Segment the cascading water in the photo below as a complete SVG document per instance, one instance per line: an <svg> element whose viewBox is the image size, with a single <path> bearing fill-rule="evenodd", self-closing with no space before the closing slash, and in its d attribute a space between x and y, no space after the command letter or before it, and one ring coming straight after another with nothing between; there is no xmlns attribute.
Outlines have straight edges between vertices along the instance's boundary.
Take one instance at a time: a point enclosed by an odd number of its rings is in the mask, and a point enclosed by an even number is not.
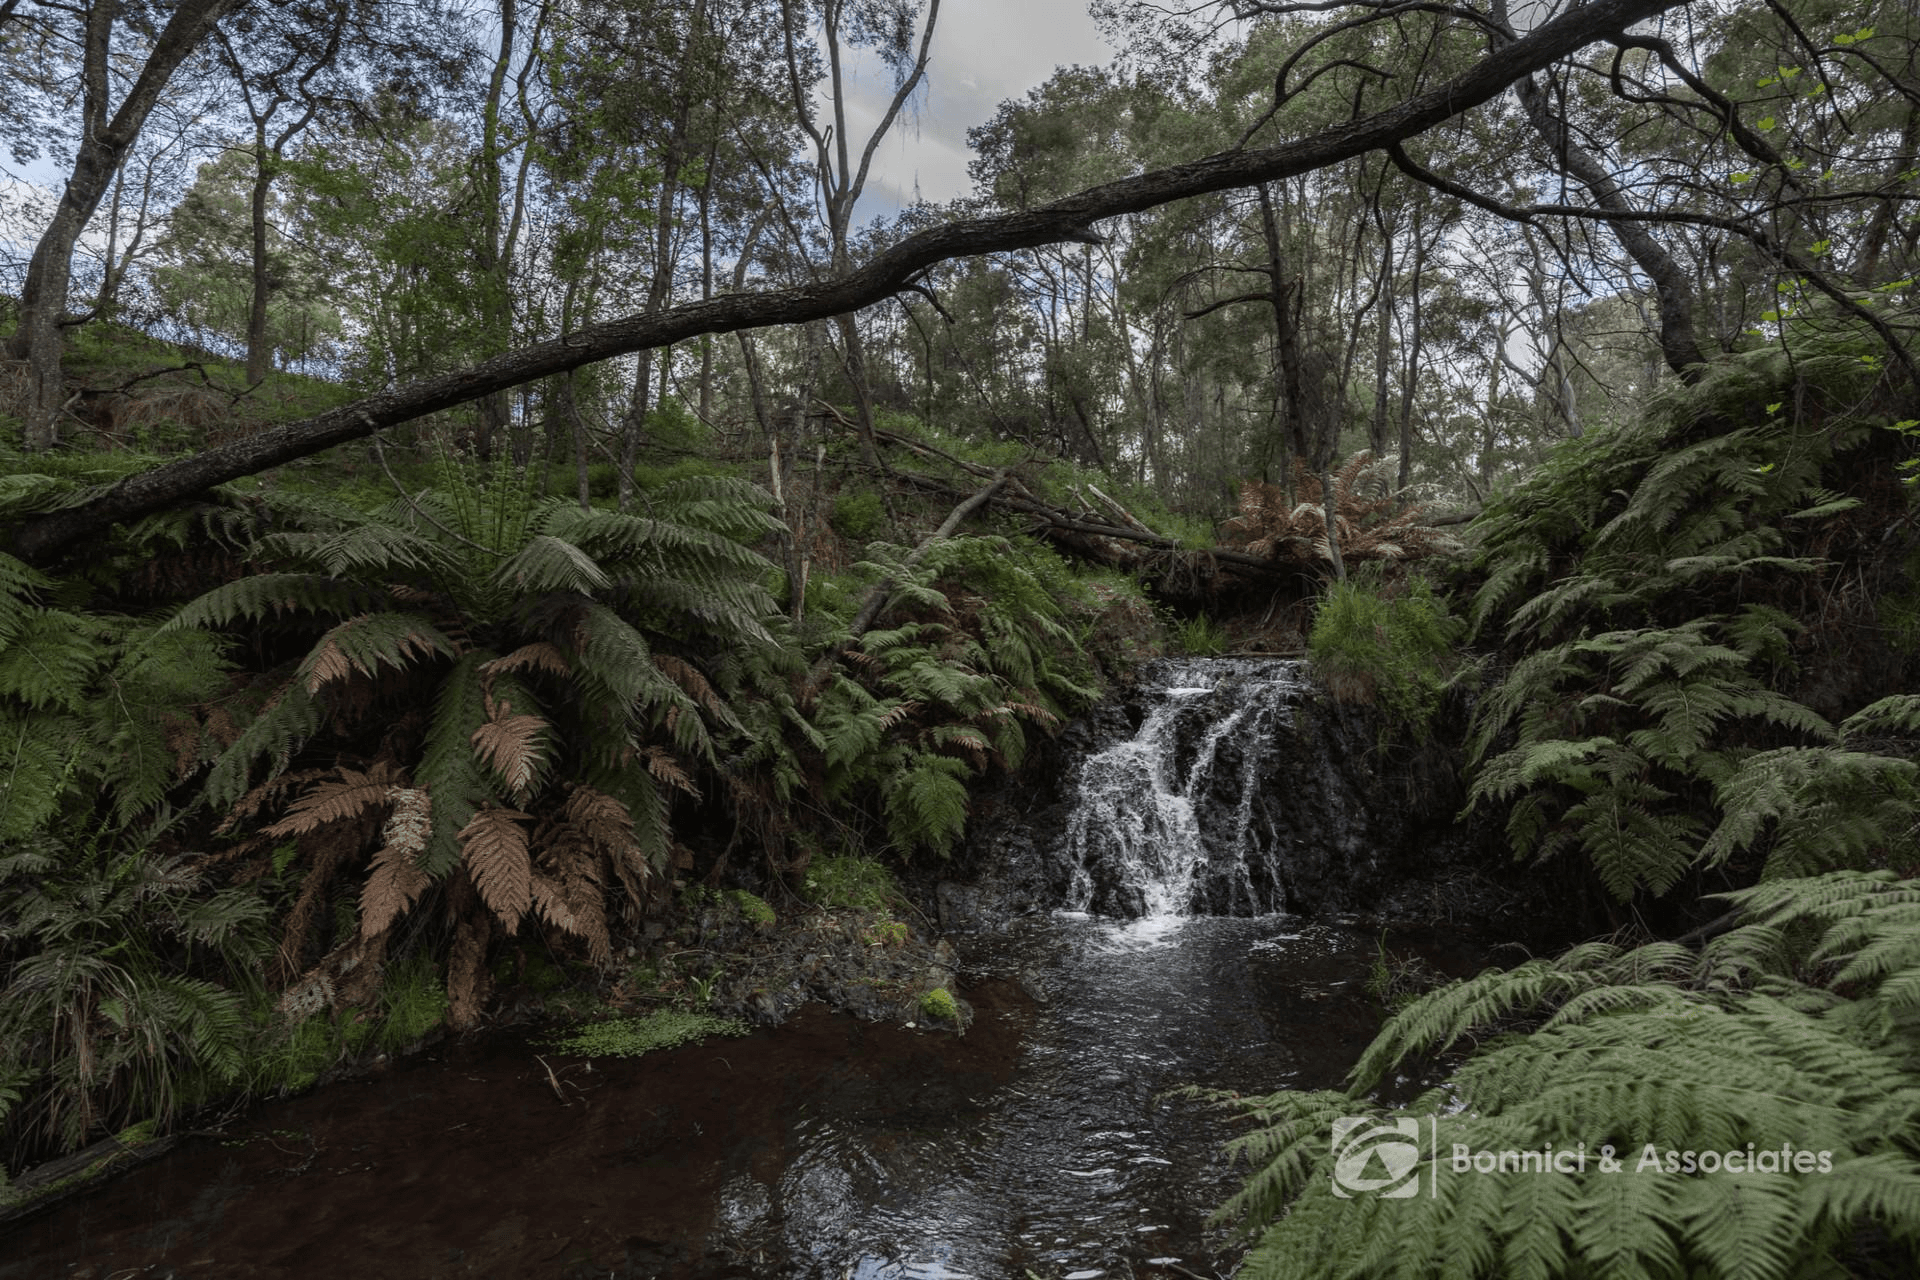
<svg viewBox="0 0 1920 1280"><path fill-rule="evenodd" d="M1134 734L1081 761L1073 783L1075 806L1068 821L1065 854L1073 866L1063 905L1070 910L1129 917L1264 913L1284 909L1284 893L1272 854L1276 838L1274 813L1280 798L1262 794L1262 777L1275 738L1290 724L1293 706L1311 690L1302 662L1214 659L1159 662L1151 673L1147 713Z"/></svg>
<svg viewBox="0 0 1920 1280"><path fill-rule="evenodd" d="M864 1030L837 1031L848 1058L769 1108L771 1128L733 1137L708 1176L718 1192L691 1239L674 1238L654 1226L642 1171L677 1155L662 1135L701 1125L666 1108L631 1104L650 1095L648 1067L561 1075L593 1108L566 1111L560 1136L527 1167L587 1161L595 1195L552 1216L584 1232L626 1236L634 1249L619 1277L756 1275L794 1280L1083 1280L1228 1274L1237 1250L1207 1219L1244 1177L1220 1152L1231 1132L1219 1113L1176 1095L1182 1084L1245 1093L1335 1086L1378 1027L1378 1011L1362 996L1379 929L1302 919L1377 899L1384 886L1440 859L1448 796L1424 810L1372 771L1372 730L1317 697L1302 663L1219 660L1153 663L1125 702L1111 703L1070 731L1079 754L1033 785L1033 804L1000 803L997 831L980 834L980 884L942 886L942 917L967 901L990 903L981 932L961 939L963 989L979 1001L978 1039L957 1046L943 1029L888 1030L889 1058L866 1062ZM455 1100L474 1078L451 1061L312 1099L315 1106L411 1112L445 1088ZM273 1182L286 1201L256 1212L262 1249L331 1259L338 1220L312 1217L303 1182ZM457 1123L431 1130L424 1169L460 1167L475 1142L464 1103ZM534 1069L515 1057L498 1096L557 1116ZM184 1209L141 1211L142 1222L185 1212L165 1230L208 1231L226 1203L216 1188ZM1418 948L1439 969L1461 973L1485 957L1459 945ZM760 1050L748 1041L710 1060L731 1074L741 1054L779 1054L781 1031ZM983 1044L1007 1055L989 1072L954 1065ZM685 1267L646 1261L662 1239L680 1248ZM723 1073L699 1084L712 1102L734 1087ZM50 1267L0 1265L8 1279L58 1273ZM412 1182L383 1174L368 1203Z"/></svg>

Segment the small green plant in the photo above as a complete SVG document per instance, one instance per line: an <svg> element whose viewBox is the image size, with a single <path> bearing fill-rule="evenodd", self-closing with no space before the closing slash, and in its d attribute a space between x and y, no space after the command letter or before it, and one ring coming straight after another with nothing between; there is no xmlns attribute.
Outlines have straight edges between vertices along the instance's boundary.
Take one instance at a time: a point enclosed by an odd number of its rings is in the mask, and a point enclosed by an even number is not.
<svg viewBox="0 0 1920 1280"><path fill-rule="evenodd" d="M1180 623L1177 628L1177 636L1182 649L1189 655L1201 657L1217 656L1227 651L1228 637L1223 627L1206 614L1199 614Z"/></svg>
<svg viewBox="0 0 1920 1280"><path fill-rule="evenodd" d="M868 945L878 947L895 947L904 945L910 934L908 926L901 921L889 920L875 924L865 931L863 935Z"/></svg>
<svg viewBox="0 0 1920 1280"><path fill-rule="evenodd" d="M807 898L820 906L835 909L884 910L899 897L894 880L885 866L874 860L849 855L845 856L816 858L808 865L804 889Z"/></svg>
<svg viewBox="0 0 1920 1280"><path fill-rule="evenodd" d="M729 890L724 893L725 899L732 904L744 921L758 928L770 928L777 923L777 917L772 907L765 900L746 890Z"/></svg>
<svg viewBox="0 0 1920 1280"><path fill-rule="evenodd" d="M703 1006L711 1004L715 987L723 976L723 969L717 968L703 977L689 977L687 981L696 1002Z"/></svg>
<svg viewBox="0 0 1920 1280"><path fill-rule="evenodd" d="M711 1036L740 1036L748 1034L750 1028L743 1022L710 1014L675 1010L660 1010L643 1017L616 1019L590 1024L553 1038L547 1042L554 1050L585 1057L637 1057L649 1052L699 1042Z"/></svg>
<svg viewBox="0 0 1920 1280"><path fill-rule="evenodd" d="M952 995L945 987L937 987L926 992L921 998L919 1007L923 1016L940 1021L953 1021L959 1018L959 1005Z"/></svg>
<svg viewBox="0 0 1920 1280"><path fill-rule="evenodd" d="M1371 573L1332 584L1318 608L1308 646L1310 659L1332 693L1341 701L1379 704L1414 734L1423 729L1437 710L1453 648L1462 628L1424 578L1410 576L1390 586Z"/></svg>
<svg viewBox="0 0 1920 1280"><path fill-rule="evenodd" d="M1385 931L1376 944L1375 954L1364 988L1368 996L1391 1011L1396 1011L1413 1001L1421 994L1442 984L1444 979L1417 955L1394 953L1387 948Z"/></svg>
<svg viewBox="0 0 1920 1280"><path fill-rule="evenodd" d="M830 518L831 526L842 536L853 542L866 542L881 530L885 515L884 504L878 494L867 491L843 494L835 500Z"/></svg>
<svg viewBox="0 0 1920 1280"><path fill-rule="evenodd" d="M438 968L427 953L421 952L387 969L380 991L383 1020L378 1036L379 1045L388 1051L400 1049L419 1040L445 1019L449 1001Z"/></svg>

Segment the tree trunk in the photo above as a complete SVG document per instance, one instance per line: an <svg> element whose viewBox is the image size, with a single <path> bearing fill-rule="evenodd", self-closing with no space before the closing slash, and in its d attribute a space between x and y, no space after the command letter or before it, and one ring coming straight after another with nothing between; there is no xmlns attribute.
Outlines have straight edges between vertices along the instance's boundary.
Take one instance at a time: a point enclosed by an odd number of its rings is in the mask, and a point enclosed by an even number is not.
<svg viewBox="0 0 1920 1280"><path fill-rule="evenodd" d="M51 448L58 440L58 421L67 401L61 371L61 320L66 305L74 247L171 76L201 42L216 21L240 0L182 0L173 10L121 105L109 120L108 101L114 6L96 0L86 11L82 50L83 126L72 167L53 217L34 248L23 283L18 326L9 353L26 364L28 378L23 443L30 452Z"/></svg>
<svg viewBox="0 0 1920 1280"><path fill-rule="evenodd" d="M1704 360L1694 332L1692 289L1685 272L1640 222L1622 216L1608 223L1633 261L1653 281L1659 306L1660 323L1657 338L1669 367L1687 383L1697 382ZM1528 76L1518 79L1515 88L1530 123L1543 138L1562 170L1586 186L1601 210L1622 215L1633 213L1632 207L1606 169L1575 143L1565 121L1555 114L1545 92Z"/></svg>
<svg viewBox="0 0 1920 1280"><path fill-rule="evenodd" d="M1398 464L1396 489L1403 491L1410 485L1413 444L1413 412L1423 347L1421 287L1430 248L1422 236L1425 207L1423 202L1415 206L1412 225L1415 254L1409 282L1409 292L1411 301L1410 330L1402 380L1398 438Z"/></svg>
<svg viewBox="0 0 1920 1280"><path fill-rule="evenodd" d="M251 292L246 340L245 378L248 386L256 386L264 380L269 370L271 351L267 339L268 307L271 284L269 266L267 213L269 192L273 174L266 137L264 121L256 121L254 147L255 172L250 190L250 262Z"/></svg>
<svg viewBox="0 0 1920 1280"><path fill-rule="evenodd" d="M124 478L83 502L22 521L14 532L15 555L44 562L82 537L180 502L216 485L514 386L620 355L706 334L812 321L853 311L900 293L933 264L949 259L1065 241L1092 244L1090 223L1193 196L1254 185L1312 171L1410 137L1496 96L1515 80L1601 37L1676 6L1681 0L1590 0L1496 51L1453 80L1379 113L1274 147L1232 151L1106 183L1033 209L954 221L927 228L890 246L844 278L777 291L729 294L659 312L632 314L499 355L468 368L423 379Z"/></svg>

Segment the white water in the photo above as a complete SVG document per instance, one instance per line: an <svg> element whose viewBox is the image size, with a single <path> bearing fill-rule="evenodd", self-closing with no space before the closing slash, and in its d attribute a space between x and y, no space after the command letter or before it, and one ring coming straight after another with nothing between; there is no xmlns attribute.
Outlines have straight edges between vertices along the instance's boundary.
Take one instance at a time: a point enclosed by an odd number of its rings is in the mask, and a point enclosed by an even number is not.
<svg viewBox="0 0 1920 1280"><path fill-rule="evenodd" d="M1075 868L1064 905L1069 909L1177 918L1197 912L1201 876L1211 874L1238 908L1270 911L1284 908L1276 883L1255 887L1247 856L1272 837L1256 819L1255 799L1266 748L1292 715L1291 708L1309 688L1302 662L1214 659L1167 664L1160 687L1148 690L1149 710L1135 735L1081 761L1072 787L1078 801L1068 827L1068 852ZM1232 795L1233 808L1208 810L1208 795ZM1219 772L1237 765L1238 776L1225 788ZM1223 744L1237 748L1223 759Z"/></svg>

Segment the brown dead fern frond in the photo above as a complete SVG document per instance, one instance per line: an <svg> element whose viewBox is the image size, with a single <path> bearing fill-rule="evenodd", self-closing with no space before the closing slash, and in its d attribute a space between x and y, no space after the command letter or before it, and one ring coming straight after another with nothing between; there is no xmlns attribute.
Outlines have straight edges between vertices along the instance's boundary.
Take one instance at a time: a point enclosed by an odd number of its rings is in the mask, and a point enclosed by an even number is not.
<svg viewBox="0 0 1920 1280"><path fill-rule="evenodd" d="M585 786L578 786L569 797L565 810L567 825L585 837L587 844L602 857L626 890L630 901L637 906L645 901L645 888L655 875L635 834L633 819L627 807L618 799Z"/></svg>
<svg viewBox="0 0 1920 1280"><path fill-rule="evenodd" d="M489 807L480 809L459 834L464 861L477 894L509 935L515 932L531 904L531 868L527 831L521 824L530 818L517 810Z"/></svg>
<svg viewBox="0 0 1920 1280"><path fill-rule="evenodd" d="M659 746L649 745L643 751L649 773L656 779L683 792L692 798L699 799L701 792L691 777L672 754Z"/></svg>
<svg viewBox="0 0 1920 1280"><path fill-rule="evenodd" d="M557 647L546 641L536 641L522 646L503 656L482 664L479 669L483 675L490 676L524 670L536 670L563 677L569 676L572 671L571 663Z"/></svg>
<svg viewBox="0 0 1920 1280"><path fill-rule="evenodd" d="M290 805L286 817L264 829L264 834L275 837L308 835L321 827L349 821L358 817L371 806L385 806L394 788L405 784L404 772L392 761L376 761L366 772L340 766L333 780L319 782Z"/></svg>
<svg viewBox="0 0 1920 1280"><path fill-rule="evenodd" d="M1369 450L1351 458L1333 477L1333 527L1343 561L1406 561L1454 549L1458 544L1441 531L1418 523L1422 507L1403 504L1400 494L1372 476L1378 465ZM1221 525L1221 542L1264 558L1305 563L1332 559L1327 537L1327 512L1320 480L1302 465L1295 470L1298 479L1293 497L1268 482L1250 479L1241 485L1238 514Z"/></svg>
<svg viewBox="0 0 1920 1280"><path fill-rule="evenodd" d="M224 835L229 833L242 822L256 814L292 788L332 775L335 771L328 769L308 769L276 776L249 791L236 802L216 829L215 834Z"/></svg>
<svg viewBox="0 0 1920 1280"><path fill-rule="evenodd" d="M431 883L416 863L431 834L431 798L424 789L393 787L390 794L392 808L382 833L383 847L375 853L361 896L361 937L369 937L382 932L409 909Z"/></svg>
<svg viewBox="0 0 1920 1280"><path fill-rule="evenodd" d="M472 733L471 742L477 756L491 767L516 797L524 802L530 796L546 762L544 756L548 722L538 715L512 714L511 702L503 700L496 704L489 695L487 700L489 719Z"/></svg>
<svg viewBox="0 0 1920 1280"><path fill-rule="evenodd" d="M346 654L330 636L325 640L309 659L306 689L309 694L315 693L326 684L347 678L354 670Z"/></svg>
<svg viewBox="0 0 1920 1280"><path fill-rule="evenodd" d="M691 664L675 656L657 653L652 655L653 664L699 705L710 713L724 720L731 720L731 713L724 701L712 687L705 676Z"/></svg>
<svg viewBox="0 0 1920 1280"><path fill-rule="evenodd" d="M593 963L604 963L612 958L599 865L602 860L583 835L569 824L561 823L549 826L550 838L542 842L532 881L532 895L535 911L555 928L586 941Z"/></svg>
<svg viewBox="0 0 1920 1280"><path fill-rule="evenodd" d="M288 913L274 964L275 977L284 983L302 971L309 933L325 906L327 897L340 869L362 856L370 835L373 810L369 809L354 821L324 827L299 841L309 869L302 879L300 891Z"/></svg>

